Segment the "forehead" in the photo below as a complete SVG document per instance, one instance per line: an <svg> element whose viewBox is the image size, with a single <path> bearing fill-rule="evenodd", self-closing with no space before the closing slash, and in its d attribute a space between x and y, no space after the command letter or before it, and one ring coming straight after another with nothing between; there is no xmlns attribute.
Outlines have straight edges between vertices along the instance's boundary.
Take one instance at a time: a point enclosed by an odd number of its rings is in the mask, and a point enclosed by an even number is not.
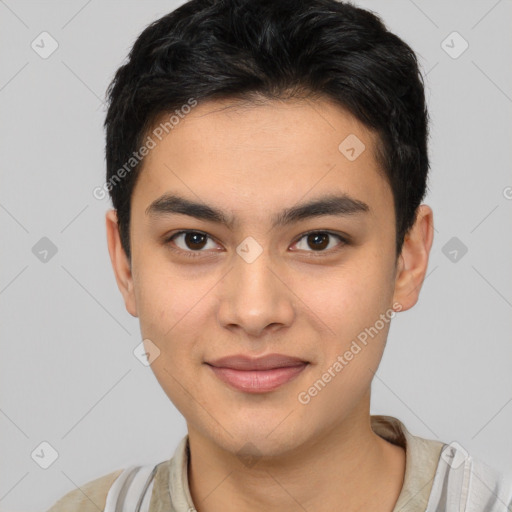
<svg viewBox="0 0 512 512"><path fill-rule="evenodd" d="M156 144L145 158L132 198L145 212L153 201L165 193L176 193L194 200L199 200L232 210L260 207L263 213L267 206L277 211L276 205L282 207L329 192L345 194L371 205L371 210L389 207L392 202L391 192L374 155L377 136L341 107L324 100L303 100L269 101L257 105L226 100L205 102L196 106L172 125L168 124L169 115L163 115L149 134Z"/></svg>

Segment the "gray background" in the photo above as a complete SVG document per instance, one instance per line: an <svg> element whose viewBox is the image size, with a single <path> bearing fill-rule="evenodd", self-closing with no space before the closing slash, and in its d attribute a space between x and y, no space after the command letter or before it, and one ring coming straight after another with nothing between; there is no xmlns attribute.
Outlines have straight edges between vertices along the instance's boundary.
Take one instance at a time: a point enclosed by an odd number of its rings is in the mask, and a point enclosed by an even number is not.
<svg viewBox="0 0 512 512"><path fill-rule="evenodd" d="M134 358L133 349L141 342L138 321L126 312L112 272L106 244L104 214L111 203L93 198L92 190L104 180L104 91L142 28L176 7L178 2L73 0L65 2L0 0L0 53L1 163L0 212L2 235L0 290L1 321L0 507L2 511L43 511L62 495L95 478L131 464L169 459L186 430L185 422L159 386L150 369ZM512 390L512 192L511 155L512 67L510 62L512 6L510 0L452 1L357 1L382 16L385 23L417 51L426 81L431 120L431 189L425 202L433 208L436 231L427 275L418 304L410 311L399 313L392 324L387 349L373 385L372 414L391 414L401 419L413 434L446 442L457 441L474 456L503 471L512 469ZM42 31L48 31L60 47L45 60L30 47ZM58 248L56 254L41 262L32 249L45 236ZM58 458L47 470L40 467L50 452L39 445L46 440L58 453ZM456 30L470 46L459 56L463 40L449 35Z"/></svg>

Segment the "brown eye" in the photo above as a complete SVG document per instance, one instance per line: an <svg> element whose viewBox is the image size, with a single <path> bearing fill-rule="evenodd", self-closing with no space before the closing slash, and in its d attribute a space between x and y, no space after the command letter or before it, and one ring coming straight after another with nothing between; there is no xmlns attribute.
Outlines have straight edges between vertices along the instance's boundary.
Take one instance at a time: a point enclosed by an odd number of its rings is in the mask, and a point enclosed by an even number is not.
<svg viewBox="0 0 512 512"><path fill-rule="evenodd" d="M183 255L192 257L199 256L209 251L203 249L207 247L209 240L214 245L210 236L205 233L194 231L181 231L167 238L165 243L174 251L178 252ZM180 243L176 243L179 239L181 239Z"/></svg>
<svg viewBox="0 0 512 512"><path fill-rule="evenodd" d="M207 236L201 233L193 232L189 232L184 234L185 235L184 239L185 243L188 248L198 250L196 249L201 249L205 246L206 242Z"/></svg>
<svg viewBox="0 0 512 512"><path fill-rule="evenodd" d="M349 243L344 237L334 233L321 231L315 231L303 235L295 245L298 246L298 250L303 250L307 252L311 252L330 253L332 248L331 241L333 237L338 239L342 243L337 246L342 246ZM301 247L301 240L305 239L305 243L303 243ZM335 246L333 250L336 250Z"/></svg>
<svg viewBox="0 0 512 512"><path fill-rule="evenodd" d="M307 241L309 246L317 250L325 249L328 245L329 241L329 235L325 233L316 233L312 234L308 234Z"/></svg>

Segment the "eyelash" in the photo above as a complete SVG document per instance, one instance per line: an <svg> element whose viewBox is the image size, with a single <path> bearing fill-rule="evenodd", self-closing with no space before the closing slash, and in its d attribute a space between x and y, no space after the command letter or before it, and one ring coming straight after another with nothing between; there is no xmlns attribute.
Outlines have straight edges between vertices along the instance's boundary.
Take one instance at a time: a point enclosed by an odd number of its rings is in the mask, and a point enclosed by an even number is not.
<svg viewBox="0 0 512 512"><path fill-rule="evenodd" d="M183 234L188 234L192 233L204 235L211 239L210 235L204 232L196 230L182 230L171 235L164 240L164 244L169 247L169 249L184 256L193 258L202 257L200 253L207 252L202 250L196 251L188 250L186 251L172 246L171 243L175 238ZM326 234L337 238L342 242L341 247L349 244L348 239L336 233L329 231L314 230L305 233L300 236L295 243L297 243L304 238L312 234ZM340 247L326 251L305 251L313 253L308 257L321 257L325 255L329 255L340 250Z"/></svg>

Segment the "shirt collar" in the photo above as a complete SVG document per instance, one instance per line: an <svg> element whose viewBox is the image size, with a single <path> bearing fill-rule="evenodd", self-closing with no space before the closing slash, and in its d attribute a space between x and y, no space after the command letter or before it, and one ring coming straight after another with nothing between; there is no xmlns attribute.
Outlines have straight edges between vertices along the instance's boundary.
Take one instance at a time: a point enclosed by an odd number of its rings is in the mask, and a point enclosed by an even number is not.
<svg viewBox="0 0 512 512"><path fill-rule="evenodd" d="M444 443L435 440L427 439L412 435L401 421L392 416L374 415L371 419L371 425L374 432L388 441L404 448L406 453L406 465L403 486L393 512L407 512L424 511L427 506L439 460Z"/></svg>

